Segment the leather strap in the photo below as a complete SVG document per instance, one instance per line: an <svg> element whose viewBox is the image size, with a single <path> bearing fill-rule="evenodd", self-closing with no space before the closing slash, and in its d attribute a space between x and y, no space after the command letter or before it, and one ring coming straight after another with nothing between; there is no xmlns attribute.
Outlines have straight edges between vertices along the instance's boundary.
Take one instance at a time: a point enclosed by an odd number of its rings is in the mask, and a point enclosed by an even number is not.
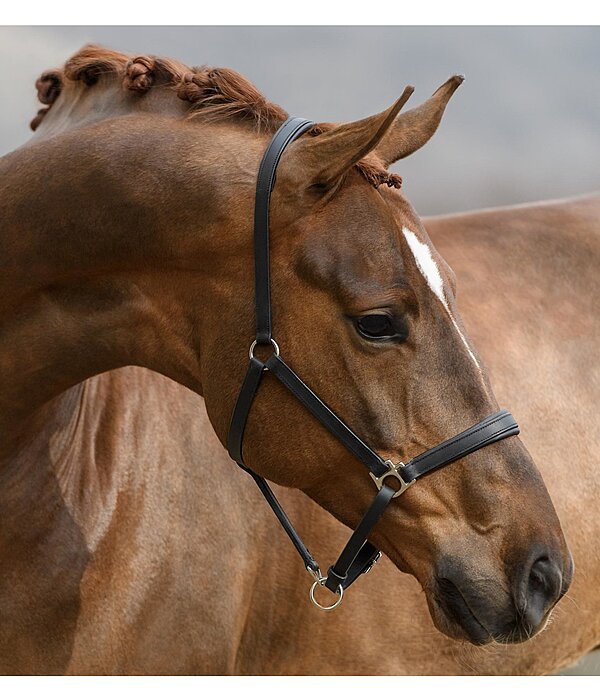
<svg viewBox="0 0 600 700"><path fill-rule="evenodd" d="M228 435L228 441L227 448L230 455L237 463L243 463L242 449L244 432L248 416L255 396L262 377L265 366L263 362L257 358L252 357L235 405L230 424Z"/></svg>
<svg viewBox="0 0 600 700"><path fill-rule="evenodd" d="M319 571L319 565L301 539L281 506L266 480L249 469L239 462L238 465L252 477L257 485L285 531L303 560L306 567L316 575Z"/></svg>
<svg viewBox="0 0 600 700"><path fill-rule="evenodd" d="M507 437L519 434L520 430L517 423L511 414L506 410L501 410L453 437L422 453L408 462L400 471L406 482L415 480L434 470L447 465L464 457L484 447Z"/></svg>
<svg viewBox="0 0 600 700"><path fill-rule="evenodd" d="M275 183L276 169L282 154L288 145L306 131L313 126L313 122L299 118L289 118L278 130L271 141L263 157L259 170L257 180L254 219L255 288L256 320L256 340L258 344L265 344L270 342L272 335L270 285L269 212L270 198Z"/></svg>
<svg viewBox="0 0 600 700"><path fill-rule="evenodd" d="M364 463L373 474L380 476L388 470L384 460L371 449L311 390L279 356L274 354L266 361L266 366L286 387L319 421L333 435L359 460Z"/></svg>
<svg viewBox="0 0 600 700"><path fill-rule="evenodd" d="M371 531L380 519L395 493L395 489L385 484L377 494L371 505L356 528L335 564L329 568L328 574L325 586L335 593L341 585L345 590L363 572L366 566L372 566L375 558L379 553L367 540ZM368 548L365 553L366 559L359 559L359 555L364 549L366 544ZM353 569L355 562L359 564Z"/></svg>

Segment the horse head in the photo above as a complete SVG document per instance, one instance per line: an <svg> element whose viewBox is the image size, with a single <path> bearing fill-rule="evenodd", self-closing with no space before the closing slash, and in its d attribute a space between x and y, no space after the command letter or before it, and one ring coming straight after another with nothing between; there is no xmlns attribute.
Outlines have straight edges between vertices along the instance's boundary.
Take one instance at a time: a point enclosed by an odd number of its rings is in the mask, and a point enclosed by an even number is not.
<svg viewBox="0 0 600 700"><path fill-rule="evenodd" d="M257 168L271 135L287 116L233 71L188 68L175 63L87 51L42 84L50 108L37 117L35 141L4 162L20 159L27 179L10 190L5 214L18 220L22 236L15 239L15 268L28 270L10 284L31 307L11 333L7 378L24 375L31 384L14 388L14 396L41 401L92 374L132 363L151 368L204 395L210 420L223 445L245 368L254 325L253 207ZM348 425L386 459L403 462L498 410L485 368L469 338L456 306L457 280L432 245L417 213L399 189L401 179L386 168L424 145L437 129L447 103L463 78L454 76L420 107L400 113L411 89L384 112L350 124L320 124L296 140L282 156L271 201L271 277L274 338L292 366ZM553 607L569 586L573 566L555 510L539 473L521 440L512 436L426 477L391 503L371 539L402 570L415 576L423 587L435 623L444 633L476 643L523 641L542 629ZM361 464L267 373L250 412L244 439L244 461L256 473L279 484L300 489L345 524L353 528L374 496L374 485ZM30 374L31 365L52 369L52 387ZM45 212L44 220L25 202L35 201ZM48 222L52 222L52 247L48 247Z"/></svg>
<svg viewBox="0 0 600 700"><path fill-rule="evenodd" d="M380 454L393 462L404 462L498 409L486 371L467 335L456 306L456 281L450 268L436 252L415 210L400 192L398 178L386 172L386 167L423 146L436 130L448 100L463 79L455 75L421 106L398 117L411 88L388 110L355 123L323 127L295 143L283 154L271 205L273 326L278 345L319 396ZM539 473L522 443L516 438L469 456L450 468L432 475L397 501L383 519L372 540L403 570L415 575L424 587L434 622L446 633L475 643L524 641L543 627L553 606L569 587L573 567L555 511ZM351 528L356 525L372 497L373 485L355 460L275 381L266 381L250 416L245 444L246 463L272 481L301 489ZM235 303L219 311L216 344L228 350L210 355L217 359L203 385L208 409L222 438L232 404L221 399L234 393L225 377L239 380L240 364L239 307ZM251 298L251 286L228 296Z"/></svg>

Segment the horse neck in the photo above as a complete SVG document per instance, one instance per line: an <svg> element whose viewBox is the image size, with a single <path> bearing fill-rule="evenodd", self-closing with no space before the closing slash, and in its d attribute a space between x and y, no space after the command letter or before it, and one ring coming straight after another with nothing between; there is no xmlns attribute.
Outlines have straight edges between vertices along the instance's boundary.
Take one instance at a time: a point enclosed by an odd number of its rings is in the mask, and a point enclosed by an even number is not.
<svg viewBox="0 0 600 700"><path fill-rule="evenodd" d="M227 124L200 125L167 117L143 116L105 119L26 146L0 161L0 208L5 234L0 257L0 378L4 389L0 401L0 454L8 454L23 435L30 417L45 403L88 377L129 364L151 368L201 393L202 307L218 288L227 259L236 254L241 229L250 228L252 197L234 200L241 183L250 194L262 144L255 145L247 131ZM235 163L235 177L222 153L246 154L250 165Z"/></svg>
<svg viewBox="0 0 600 700"><path fill-rule="evenodd" d="M151 114L182 119L188 114L190 105L177 97L171 87L155 87L144 95L124 90L119 82L113 78L107 76L101 78L93 88L87 87L83 82L66 81L58 98L46 112L43 119L36 129L28 144L36 143L60 134L116 117Z"/></svg>

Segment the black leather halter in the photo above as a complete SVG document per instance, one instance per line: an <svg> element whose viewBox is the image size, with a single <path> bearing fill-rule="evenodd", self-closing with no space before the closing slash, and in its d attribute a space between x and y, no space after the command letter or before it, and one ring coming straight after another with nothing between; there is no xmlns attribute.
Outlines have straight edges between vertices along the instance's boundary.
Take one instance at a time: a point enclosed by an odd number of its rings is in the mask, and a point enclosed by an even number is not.
<svg viewBox="0 0 600 700"><path fill-rule="evenodd" d="M481 448L519 433L518 425L510 413L504 410L490 416L462 432L415 457L406 464L385 460L376 453L341 420L295 373L281 357L279 347L272 336L269 265L269 205L278 163L285 147L314 125L311 121L291 117L276 132L263 157L257 178L254 225L256 336L250 347L250 363L233 412L228 438L228 450L231 456L255 481L303 560L306 567L315 579L309 597L320 609L334 609L341 602L343 593L360 575L369 571L381 554L368 540L368 536L383 514L391 499L400 495L419 478L432 471L456 461ZM319 566L304 544L287 517L265 479L245 466L242 454L243 435L249 412L265 371L270 372L360 461L366 466L378 489L377 494L334 565L329 568L327 576L322 576ZM316 602L315 595L316 586L325 586L339 597L329 608ZM270 346L273 352L263 361L254 355L256 346Z"/></svg>

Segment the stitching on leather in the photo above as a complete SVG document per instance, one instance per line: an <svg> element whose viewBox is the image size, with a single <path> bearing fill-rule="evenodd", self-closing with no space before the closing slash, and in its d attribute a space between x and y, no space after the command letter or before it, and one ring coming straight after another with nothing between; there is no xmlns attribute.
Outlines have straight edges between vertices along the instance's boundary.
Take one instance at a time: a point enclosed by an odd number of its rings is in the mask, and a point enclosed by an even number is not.
<svg viewBox="0 0 600 700"><path fill-rule="evenodd" d="M230 455L235 461L239 461L243 463L243 439L248 418L256 396L257 391L262 379L262 366L260 374L254 375L250 368L247 372L241 387L234 409L230 423L228 435L228 451ZM248 394L246 390L252 384L252 392ZM230 444L229 438L234 434Z"/></svg>
<svg viewBox="0 0 600 700"><path fill-rule="evenodd" d="M511 414L505 414L484 425L471 432L468 432L461 437L458 437L452 441L446 444L438 446L438 447L428 451L422 455L412 459L409 463L414 465L421 461L430 457L442 450L448 449L453 445L467 438L475 435L476 433L486 429L493 425L509 417ZM507 426L508 429L511 426Z"/></svg>
<svg viewBox="0 0 600 700"><path fill-rule="evenodd" d="M375 457L377 466L383 466L383 461L362 441L358 443L354 440L355 436L345 424L322 401L293 371L282 359L278 358L270 368L275 375L298 400L319 420L357 457L372 470L373 455ZM510 417L510 413L505 413L500 416L471 431L469 431L449 442L427 451L423 455L415 457L405 465L406 469L427 460L442 451L449 449L457 443L474 436L478 433ZM497 431L467 448L468 452L462 456L472 452L475 447L517 426L515 423ZM311 399L319 406L324 409L326 419L313 413L310 404ZM292 378L297 378L301 392L308 396L309 400L305 402L296 392ZM366 453L367 459L363 456L357 452ZM456 456L453 461L462 457ZM279 363L278 369L273 368Z"/></svg>
<svg viewBox="0 0 600 700"><path fill-rule="evenodd" d="M339 432L346 437L350 436L345 430L349 430L335 414L331 413L329 408L314 394L306 392L307 386L303 382L300 391L308 393L309 401L305 401L299 397L294 390L292 380L284 374L280 374L275 370L275 375L306 408L312 413L309 404L311 399L316 399L315 403L321 408L323 408L326 415L326 426ZM358 448L362 449L362 445L358 443Z"/></svg>
<svg viewBox="0 0 600 700"><path fill-rule="evenodd" d="M327 420L323 420L323 424L332 431L336 431L336 437L361 461L372 471L371 467L374 460L378 467L384 467L383 460L362 441L356 443L355 438L360 440L324 403L298 376L302 392L307 392L310 399L316 399L317 405L324 408ZM307 403L297 395L292 386L292 382L289 377L285 374L286 370L292 373L291 376L297 376L289 366L280 358L269 367L276 376L288 389L309 411L315 415ZM283 369L283 374L273 369L278 362ZM319 416L315 416L319 421L323 418ZM358 455L359 450L364 456Z"/></svg>

